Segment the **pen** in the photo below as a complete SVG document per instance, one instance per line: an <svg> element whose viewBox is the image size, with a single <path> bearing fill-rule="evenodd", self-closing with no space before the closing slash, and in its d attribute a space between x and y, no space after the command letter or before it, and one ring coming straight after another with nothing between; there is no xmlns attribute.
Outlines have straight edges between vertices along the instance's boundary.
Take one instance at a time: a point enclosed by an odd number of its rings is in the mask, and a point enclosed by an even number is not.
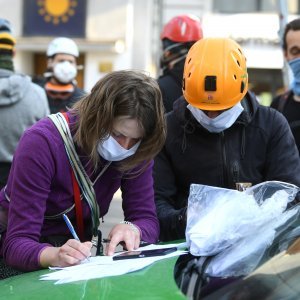
<svg viewBox="0 0 300 300"><path fill-rule="evenodd" d="M76 239L77 241L81 241L80 240L77 234L76 233L74 228L72 224L66 214L63 214L64 221L65 221L74 239Z"/></svg>
<svg viewBox="0 0 300 300"><path fill-rule="evenodd" d="M80 240L71 222L65 213L64 215L63 213L63 218L67 225L74 239L75 239L80 242ZM85 258L89 261L89 257Z"/></svg>

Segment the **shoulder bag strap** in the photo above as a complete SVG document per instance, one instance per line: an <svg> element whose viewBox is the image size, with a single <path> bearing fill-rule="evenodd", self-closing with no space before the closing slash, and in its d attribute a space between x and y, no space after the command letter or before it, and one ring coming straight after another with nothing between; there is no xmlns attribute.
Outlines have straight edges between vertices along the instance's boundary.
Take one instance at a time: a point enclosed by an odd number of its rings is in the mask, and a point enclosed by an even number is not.
<svg viewBox="0 0 300 300"><path fill-rule="evenodd" d="M282 113L286 104L287 100L291 93L291 91L288 91L286 92L280 96L277 110Z"/></svg>
<svg viewBox="0 0 300 300"><path fill-rule="evenodd" d="M74 172L74 171L71 167L71 173L73 189L75 206L76 220L78 230L78 234L81 241L84 241L84 224L83 219L82 206L80 194L80 190L79 185L76 179ZM69 125L69 118L67 114L68 113L62 113L68 123Z"/></svg>
<svg viewBox="0 0 300 300"><path fill-rule="evenodd" d="M75 147L68 124L68 123L62 113L56 113L48 116L52 121L58 130L63 140L68 158L79 186L90 208L92 217L93 235L96 236L98 227L100 223L99 220L100 216L100 212L98 202L97 204L95 193L92 182L86 173L77 154Z"/></svg>

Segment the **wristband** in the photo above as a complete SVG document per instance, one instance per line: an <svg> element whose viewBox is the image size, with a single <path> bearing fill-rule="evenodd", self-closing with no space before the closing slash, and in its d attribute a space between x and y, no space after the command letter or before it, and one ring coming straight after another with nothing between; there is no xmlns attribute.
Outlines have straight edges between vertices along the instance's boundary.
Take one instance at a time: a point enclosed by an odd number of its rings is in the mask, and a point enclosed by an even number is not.
<svg viewBox="0 0 300 300"><path fill-rule="evenodd" d="M130 225L132 230L140 234L141 234L139 228L135 225L129 221L121 221L120 224L125 224Z"/></svg>

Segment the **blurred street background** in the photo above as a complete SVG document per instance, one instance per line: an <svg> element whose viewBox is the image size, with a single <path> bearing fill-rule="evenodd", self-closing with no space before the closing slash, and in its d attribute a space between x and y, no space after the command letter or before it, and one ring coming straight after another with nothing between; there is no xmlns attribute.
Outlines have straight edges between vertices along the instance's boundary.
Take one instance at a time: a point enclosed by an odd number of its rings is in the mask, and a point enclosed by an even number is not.
<svg viewBox="0 0 300 300"><path fill-rule="evenodd" d="M269 105L273 97L287 88L289 84L291 75L285 64L281 48L280 39L284 25L291 20L300 16L300 0L250 0L246 1L226 0L73 0L0 0L0 17L8 19L11 23L16 41L15 65L16 71L35 77L42 76L46 69L47 58L45 53L49 42L55 37L63 36L72 38L78 44L80 52L79 63L82 67L79 71L77 77L78 86L88 92L100 78L109 72L124 69L137 69L146 71L156 79L161 73L159 61L162 51L160 37L160 33L165 23L175 16L181 14L193 14L200 17L205 37L230 37L234 39L243 47L247 60L250 89L256 93L262 104ZM120 192L115 195L108 214L101 225L104 238L112 226L122 220Z"/></svg>
<svg viewBox="0 0 300 300"><path fill-rule="evenodd" d="M243 48L247 58L250 87L258 96L262 103L268 105L272 97L287 87L289 83L289 73L285 66L280 44L280 37L283 27L286 22L299 16L300 6L300 0L250 0L246 1L222 0L116 0L109 1L101 0L0 0L1 7L0 16L9 19L12 24L17 41L15 61L17 71L23 72L32 76L40 76L45 72L46 60L45 51L50 40L57 36L65 36L73 38L79 46L80 54L79 63L82 67L77 76L78 86L87 91L103 76L108 72L121 69L136 69L145 70L155 77L160 74L159 60L161 53L160 33L164 24L174 16L180 14L193 14L200 17L205 37L230 37L236 40Z"/></svg>
<svg viewBox="0 0 300 300"><path fill-rule="evenodd" d="M103 238L107 238L110 231L113 226L124 220L122 208L121 192L120 191L116 192L107 215L104 217L104 221L102 224L100 220L100 228L102 232Z"/></svg>

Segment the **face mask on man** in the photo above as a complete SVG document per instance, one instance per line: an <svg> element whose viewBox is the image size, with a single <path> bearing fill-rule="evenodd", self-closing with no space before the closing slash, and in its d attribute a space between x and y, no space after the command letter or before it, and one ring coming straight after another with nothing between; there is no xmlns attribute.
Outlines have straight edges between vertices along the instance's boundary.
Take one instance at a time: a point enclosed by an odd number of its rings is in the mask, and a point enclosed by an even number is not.
<svg viewBox="0 0 300 300"><path fill-rule="evenodd" d="M53 72L55 79L56 77L58 81L62 83L69 83L75 78L77 74L77 70L75 66L68 61L64 61L62 62L56 63L53 68Z"/></svg>
<svg viewBox="0 0 300 300"><path fill-rule="evenodd" d="M223 112L215 118L210 118L201 110L197 108L192 106L190 104L186 107L191 111L192 114L199 123L210 132L217 133L221 132L228 128L230 128L240 115L244 109L240 103L240 102L231 108Z"/></svg>
<svg viewBox="0 0 300 300"><path fill-rule="evenodd" d="M291 84L291 88L296 95L300 96L300 58L296 58L288 62L289 65L292 71L293 75L293 80Z"/></svg>
<svg viewBox="0 0 300 300"><path fill-rule="evenodd" d="M141 142L137 142L134 146L129 149L126 149L121 146L112 136L109 136L108 138L103 141L98 143L97 150L100 156L107 160L108 161L120 161L133 155L137 150Z"/></svg>

